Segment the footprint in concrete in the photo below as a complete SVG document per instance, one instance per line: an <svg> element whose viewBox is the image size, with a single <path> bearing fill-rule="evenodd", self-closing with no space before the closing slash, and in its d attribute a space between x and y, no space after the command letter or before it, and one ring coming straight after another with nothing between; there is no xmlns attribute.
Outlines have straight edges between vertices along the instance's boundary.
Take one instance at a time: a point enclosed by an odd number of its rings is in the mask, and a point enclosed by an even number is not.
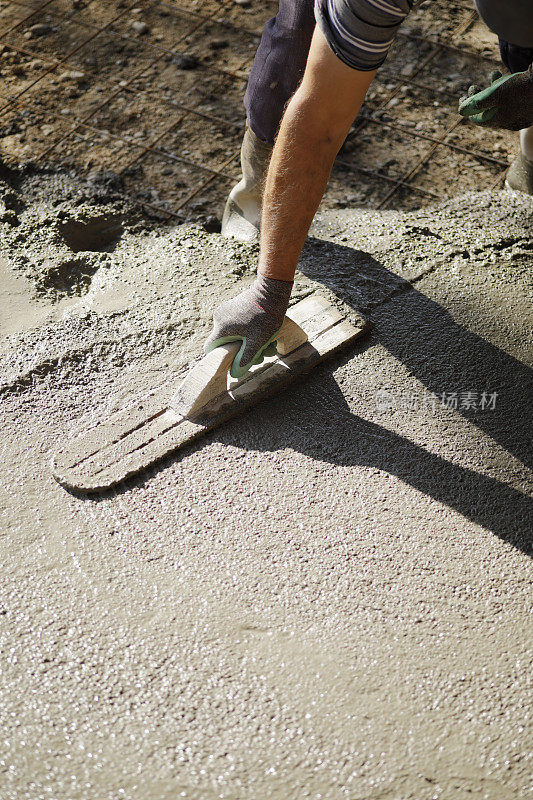
<svg viewBox="0 0 533 800"><path fill-rule="evenodd" d="M94 273L107 262L107 254L113 250L123 234L123 220L120 214L101 213L76 219L68 218L57 222L55 226L57 253L41 264L38 270L37 289L38 293L51 299L58 299L62 296L82 296L88 292Z"/></svg>
<svg viewBox="0 0 533 800"><path fill-rule="evenodd" d="M87 255L76 258L69 258L50 261L44 270L40 268L37 283L37 292L42 296L46 296L50 299L58 299L62 296L83 296L90 288L92 276L102 264L99 259L92 258Z"/></svg>
<svg viewBox="0 0 533 800"><path fill-rule="evenodd" d="M76 220L70 219L60 223L58 227L58 232L67 246L74 252L111 250L121 238L123 231L123 223L120 215L103 214L84 220Z"/></svg>

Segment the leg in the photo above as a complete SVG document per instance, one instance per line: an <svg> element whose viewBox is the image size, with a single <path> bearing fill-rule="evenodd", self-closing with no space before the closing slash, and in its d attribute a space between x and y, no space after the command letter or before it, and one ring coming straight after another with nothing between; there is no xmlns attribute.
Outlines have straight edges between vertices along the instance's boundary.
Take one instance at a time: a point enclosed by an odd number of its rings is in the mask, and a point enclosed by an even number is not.
<svg viewBox="0 0 533 800"><path fill-rule="evenodd" d="M267 23L253 64L244 100L249 126L246 130L241 149L242 179L231 191L224 210L222 221L222 235L245 241L258 241L263 184L273 145L286 104L298 86L304 71L314 26L313 0L280 0L278 14Z"/></svg>
<svg viewBox="0 0 533 800"><path fill-rule="evenodd" d="M520 130L520 142L521 152L524 157L533 163L533 126Z"/></svg>
<svg viewBox="0 0 533 800"><path fill-rule="evenodd" d="M506 186L511 189L533 195L533 126L520 130L520 153L509 169L506 180ZM500 39L499 44L502 61L511 73L525 71L533 61L533 48L523 48L512 44Z"/></svg>
<svg viewBox="0 0 533 800"><path fill-rule="evenodd" d="M507 188L533 196L533 126L520 131L520 153L510 167L507 173L505 184Z"/></svg>
<svg viewBox="0 0 533 800"><path fill-rule="evenodd" d="M313 0L280 0L278 14L267 23L252 67L244 101L248 121L251 129L258 138L264 142L273 145L286 105L292 96L303 76L315 23L313 5Z"/></svg>

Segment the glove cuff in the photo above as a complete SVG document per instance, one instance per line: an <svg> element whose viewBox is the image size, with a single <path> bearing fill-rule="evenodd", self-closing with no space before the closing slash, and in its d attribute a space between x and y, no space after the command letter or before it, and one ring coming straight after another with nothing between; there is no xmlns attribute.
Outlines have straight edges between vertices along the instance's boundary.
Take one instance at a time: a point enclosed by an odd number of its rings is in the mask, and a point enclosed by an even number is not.
<svg viewBox="0 0 533 800"><path fill-rule="evenodd" d="M272 279L262 275L258 274L254 282L246 293L248 300L275 319L281 324L286 313L293 286L293 282Z"/></svg>

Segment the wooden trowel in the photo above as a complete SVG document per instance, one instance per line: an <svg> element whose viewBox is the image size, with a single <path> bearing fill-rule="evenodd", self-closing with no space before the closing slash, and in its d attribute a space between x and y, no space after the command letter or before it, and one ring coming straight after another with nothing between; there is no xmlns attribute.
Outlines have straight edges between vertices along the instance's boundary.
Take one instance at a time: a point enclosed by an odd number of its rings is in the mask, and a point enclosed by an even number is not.
<svg viewBox="0 0 533 800"><path fill-rule="evenodd" d="M370 329L370 323L359 317L354 324L347 321L338 310L317 293L290 307L277 339L277 353L252 368L241 379L230 379L229 370L241 343L234 342L217 347L192 367L177 389L169 383L151 391L138 401L133 401L101 421L88 425L80 424L76 433L59 448L53 457L52 470L56 479L67 488L87 492L104 491L139 472L276 392L307 372L322 360L347 346Z"/></svg>

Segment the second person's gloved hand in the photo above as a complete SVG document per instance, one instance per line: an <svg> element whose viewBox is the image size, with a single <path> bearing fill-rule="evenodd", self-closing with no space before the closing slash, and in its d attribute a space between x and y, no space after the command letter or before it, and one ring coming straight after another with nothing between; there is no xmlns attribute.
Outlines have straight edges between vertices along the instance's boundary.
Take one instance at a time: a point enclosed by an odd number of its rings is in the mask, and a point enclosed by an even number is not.
<svg viewBox="0 0 533 800"><path fill-rule="evenodd" d="M273 354L275 348L273 344L280 329L287 309L292 289L294 283L268 278L259 274L252 285L234 298L224 302L215 309L213 330L203 347L206 353L223 344L234 341L243 341L230 370L230 375L237 378L243 376L251 366L261 362L265 356Z"/></svg>
<svg viewBox="0 0 533 800"><path fill-rule="evenodd" d="M498 71L492 72L490 77L491 83L487 88L480 90L475 87L469 91L469 95L460 100L459 109L460 114L467 117L480 126L513 130L519 130L533 125L533 64L525 71L504 76Z"/></svg>

